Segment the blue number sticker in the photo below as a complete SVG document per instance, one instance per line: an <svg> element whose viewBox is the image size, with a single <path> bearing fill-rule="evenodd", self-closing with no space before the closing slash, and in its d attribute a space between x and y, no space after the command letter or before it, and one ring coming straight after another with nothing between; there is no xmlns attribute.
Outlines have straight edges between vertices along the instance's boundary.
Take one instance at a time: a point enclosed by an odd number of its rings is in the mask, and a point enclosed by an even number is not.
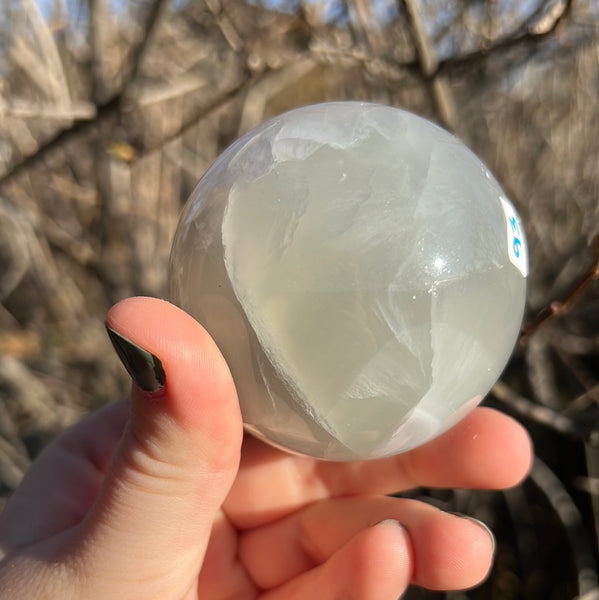
<svg viewBox="0 0 599 600"><path fill-rule="evenodd" d="M528 256L526 242L520 219L513 205L505 197L499 197L506 220L507 240L508 255L510 260L518 269L525 278L528 274Z"/></svg>

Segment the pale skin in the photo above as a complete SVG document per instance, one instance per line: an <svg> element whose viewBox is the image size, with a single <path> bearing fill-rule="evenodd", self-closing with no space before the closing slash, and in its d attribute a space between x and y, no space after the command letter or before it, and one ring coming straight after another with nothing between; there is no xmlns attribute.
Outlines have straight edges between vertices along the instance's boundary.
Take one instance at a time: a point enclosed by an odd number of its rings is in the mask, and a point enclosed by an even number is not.
<svg viewBox="0 0 599 600"><path fill-rule="evenodd" d="M204 329L188 315L162 300L133 297L114 306L106 318L110 327L161 359L166 375L166 388L153 394L132 386L131 396L93 413L54 442L40 455L0 517L0 598L162 600L276 600L317 599L396 600L410 583L438 590L468 588L482 582L492 565L493 541L489 533L476 522L440 511L422 502L386 496L418 486L454 488L503 489L517 484L529 470L532 449L526 432L510 418L486 407L477 409L451 430L421 447L395 457L366 462L330 463L284 453L244 435L235 389L225 361Z"/></svg>

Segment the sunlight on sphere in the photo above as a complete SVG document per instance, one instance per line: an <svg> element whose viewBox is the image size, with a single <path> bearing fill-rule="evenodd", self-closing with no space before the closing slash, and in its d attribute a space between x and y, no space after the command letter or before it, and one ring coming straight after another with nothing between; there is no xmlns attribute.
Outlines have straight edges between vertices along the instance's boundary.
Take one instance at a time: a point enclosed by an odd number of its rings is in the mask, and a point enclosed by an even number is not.
<svg viewBox="0 0 599 600"><path fill-rule="evenodd" d="M517 337L524 309L527 268L526 244L518 215L487 168L457 138L422 118L395 108L366 103L340 102L310 106L290 111L257 127L229 147L207 171L184 208L174 241L169 274L171 299L203 324L218 344L233 374L247 430L265 440L292 451L332 460L349 460L380 457L401 452L423 443L450 427L481 401L504 369Z"/></svg>

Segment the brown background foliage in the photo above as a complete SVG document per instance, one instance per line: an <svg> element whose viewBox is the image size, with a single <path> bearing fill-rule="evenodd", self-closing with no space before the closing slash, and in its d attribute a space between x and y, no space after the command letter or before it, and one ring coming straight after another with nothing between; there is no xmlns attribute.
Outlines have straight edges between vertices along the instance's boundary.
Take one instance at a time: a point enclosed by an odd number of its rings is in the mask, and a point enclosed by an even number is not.
<svg viewBox="0 0 599 600"><path fill-rule="evenodd" d="M517 206L525 222L530 248L531 270L527 312L529 320L552 300L561 298L597 259L599 169L599 8L593 0L397 0L282 0L263 4L231 0L109 2L105 0L6 0L0 8L0 492L4 498L14 489L32 459L48 440L88 411L120 395L128 383L103 331L104 312L117 300L137 293L164 297L170 243L180 209L207 166L237 136L272 115L302 104L335 99L361 99L403 107L435 120L456 133L489 165ZM595 277L568 305L569 310L541 326L517 352L487 402L519 417L534 437L538 459L527 483L506 493L416 490L414 496L488 520L498 534L499 545L495 571L480 591L440 594L411 590L409 598L597 598L597 533L599 525L599 350L598 285Z"/></svg>

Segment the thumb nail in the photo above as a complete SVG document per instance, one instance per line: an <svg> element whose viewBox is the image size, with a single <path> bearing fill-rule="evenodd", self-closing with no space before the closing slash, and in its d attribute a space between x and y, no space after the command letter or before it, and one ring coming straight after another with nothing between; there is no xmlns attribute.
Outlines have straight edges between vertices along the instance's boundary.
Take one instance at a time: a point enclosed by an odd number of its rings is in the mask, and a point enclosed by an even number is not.
<svg viewBox="0 0 599 600"><path fill-rule="evenodd" d="M492 531L488 525L478 519L462 513L457 512L449 511L449 514L465 519L476 525L480 528L484 530L489 536L492 542L493 548L493 554L496 550L496 539Z"/></svg>
<svg viewBox="0 0 599 600"><path fill-rule="evenodd" d="M106 324L106 329L109 337L117 354L124 366L136 385L144 391L148 392L155 393L163 389L165 385L165 373L160 359L148 351L140 347L130 340L115 331Z"/></svg>

